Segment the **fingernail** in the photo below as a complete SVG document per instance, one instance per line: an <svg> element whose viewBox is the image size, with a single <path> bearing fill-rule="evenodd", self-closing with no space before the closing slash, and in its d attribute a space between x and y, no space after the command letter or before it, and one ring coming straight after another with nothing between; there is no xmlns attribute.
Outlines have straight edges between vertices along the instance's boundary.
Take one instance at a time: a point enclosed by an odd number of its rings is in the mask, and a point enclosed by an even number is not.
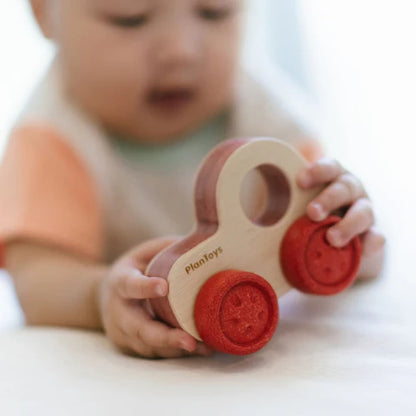
<svg viewBox="0 0 416 416"><path fill-rule="evenodd" d="M341 233L337 230L331 229L328 232L327 237L333 245L337 246L342 246L343 242L343 237Z"/></svg>
<svg viewBox="0 0 416 416"><path fill-rule="evenodd" d="M166 290L165 286L160 284L160 285L157 286L156 289L157 294L161 296L165 296L166 294Z"/></svg>
<svg viewBox="0 0 416 416"><path fill-rule="evenodd" d="M181 348L189 352L192 352L193 350L193 348L189 346L187 342L185 341L181 341L180 344Z"/></svg>
<svg viewBox="0 0 416 416"><path fill-rule="evenodd" d="M314 215L315 217L318 221L323 221L321 220L325 219L326 215L322 207L319 203L312 203L310 207L314 210L316 214Z"/></svg>

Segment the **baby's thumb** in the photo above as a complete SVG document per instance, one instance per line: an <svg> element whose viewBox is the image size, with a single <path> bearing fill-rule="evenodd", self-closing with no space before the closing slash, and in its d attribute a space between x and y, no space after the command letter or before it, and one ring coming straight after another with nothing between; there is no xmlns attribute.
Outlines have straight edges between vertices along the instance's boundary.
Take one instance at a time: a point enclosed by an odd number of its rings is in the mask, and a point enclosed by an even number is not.
<svg viewBox="0 0 416 416"><path fill-rule="evenodd" d="M162 278L150 277L144 276L141 272L136 269L127 270L118 278L117 284L118 294L125 299L146 299L166 296L168 291L168 286L166 281Z"/></svg>

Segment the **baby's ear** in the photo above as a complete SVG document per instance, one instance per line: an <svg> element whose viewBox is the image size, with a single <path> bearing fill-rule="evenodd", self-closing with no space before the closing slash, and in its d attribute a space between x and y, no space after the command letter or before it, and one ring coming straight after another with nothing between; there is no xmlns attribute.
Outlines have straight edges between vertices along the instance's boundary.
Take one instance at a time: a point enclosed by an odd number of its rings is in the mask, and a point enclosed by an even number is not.
<svg viewBox="0 0 416 416"><path fill-rule="evenodd" d="M51 28L52 28L51 20L52 12L51 14L52 0L30 0L32 11L40 28L42 32L45 37L51 39L52 37L52 32Z"/></svg>

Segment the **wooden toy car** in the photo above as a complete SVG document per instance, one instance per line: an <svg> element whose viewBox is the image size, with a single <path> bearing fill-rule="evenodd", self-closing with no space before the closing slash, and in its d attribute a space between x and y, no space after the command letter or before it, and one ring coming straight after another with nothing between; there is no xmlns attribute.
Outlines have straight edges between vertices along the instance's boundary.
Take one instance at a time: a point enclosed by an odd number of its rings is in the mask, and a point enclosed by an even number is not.
<svg viewBox="0 0 416 416"><path fill-rule="evenodd" d="M218 351L241 355L252 353L263 347L272 337L278 322L278 298L294 287L310 294L330 295L340 292L352 283L358 271L362 248L357 237L343 248L334 248L327 243L325 235L328 228L341 219L333 215L321 222L312 222L305 215L307 204L323 189L303 190L296 185L295 174L308 163L295 149L280 140L268 138L233 139L222 142L209 153L199 168L195 185L196 226L189 235L160 252L148 265L146 275L165 277L169 283L168 297L151 300L152 307L158 317L172 326L179 327ZM240 205L240 190L244 177L255 168L262 174L268 190L268 202L262 214L256 219L249 219Z"/></svg>

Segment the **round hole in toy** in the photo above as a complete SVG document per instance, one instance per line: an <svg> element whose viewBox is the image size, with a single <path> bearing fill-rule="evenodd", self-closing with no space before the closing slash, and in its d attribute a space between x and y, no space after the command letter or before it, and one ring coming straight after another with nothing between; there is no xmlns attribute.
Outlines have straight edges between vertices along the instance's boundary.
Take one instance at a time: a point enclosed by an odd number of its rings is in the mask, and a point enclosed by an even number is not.
<svg viewBox="0 0 416 416"><path fill-rule="evenodd" d="M240 202L247 217L254 223L261 226L270 226L276 224L285 214L288 208L290 201L290 185L284 173L277 166L269 164L263 164L248 172L243 180L240 190Z"/></svg>

